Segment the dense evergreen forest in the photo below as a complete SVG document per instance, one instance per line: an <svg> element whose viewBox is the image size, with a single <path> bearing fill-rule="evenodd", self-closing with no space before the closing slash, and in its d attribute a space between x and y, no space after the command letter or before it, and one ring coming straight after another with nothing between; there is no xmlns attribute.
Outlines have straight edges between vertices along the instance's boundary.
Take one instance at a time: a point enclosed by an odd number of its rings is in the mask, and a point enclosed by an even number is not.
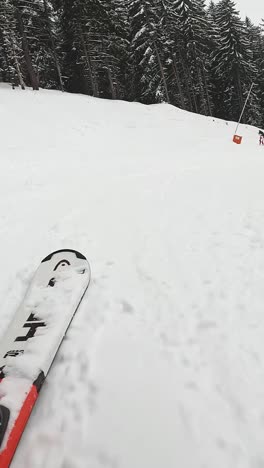
<svg viewBox="0 0 264 468"><path fill-rule="evenodd" d="M167 102L186 110L231 120L237 120L252 81L254 85L243 121L264 127L264 20L257 26L248 18L242 21L232 0L221 0L206 7L204 0L0 0L0 80L22 88L29 86L36 90L40 87L87 94L98 97L150 103Z"/></svg>

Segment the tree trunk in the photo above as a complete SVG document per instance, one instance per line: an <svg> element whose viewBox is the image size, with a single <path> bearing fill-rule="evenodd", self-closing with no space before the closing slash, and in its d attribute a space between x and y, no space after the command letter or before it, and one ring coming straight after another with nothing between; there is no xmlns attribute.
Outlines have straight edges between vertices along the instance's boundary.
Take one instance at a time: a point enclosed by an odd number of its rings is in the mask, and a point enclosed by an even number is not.
<svg viewBox="0 0 264 468"><path fill-rule="evenodd" d="M107 53L107 51L104 56L105 64L107 69L107 73L110 87L112 99L115 100L117 97L115 84L113 78L111 69L108 58ZM107 49L106 46L104 39L105 38L101 35L102 52L103 51Z"/></svg>
<svg viewBox="0 0 264 468"><path fill-rule="evenodd" d="M20 65L15 52L14 44L13 39L11 39L12 43L12 50L13 58L17 74L19 82L20 85L22 90L25 90L25 85L22 73L20 67Z"/></svg>
<svg viewBox="0 0 264 468"><path fill-rule="evenodd" d="M158 62L159 67L161 76L162 79L165 92L167 103L170 103L170 101L167 84L165 76L164 71L160 57L160 56L157 45L155 40L154 39L153 44L154 48ZM145 14L146 20L150 31L152 30L151 23L150 25L148 10L145 4L144 3Z"/></svg>
<svg viewBox="0 0 264 468"><path fill-rule="evenodd" d="M116 91L112 75L111 70L109 66L108 61L107 62L107 70L109 82L111 91L112 97L113 100L117 99Z"/></svg>
<svg viewBox="0 0 264 468"><path fill-rule="evenodd" d="M173 59L173 69L177 85L180 98L181 105L182 109L185 109L184 98L181 84L179 76L178 67L175 55L174 54L172 55Z"/></svg>
<svg viewBox="0 0 264 468"><path fill-rule="evenodd" d="M0 42L2 45L2 53L4 58L5 64L1 73L1 75L4 83L11 80L10 63L10 62L4 39L3 33L2 32L0 28Z"/></svg>
<svg viewBox="0 0 264 468"><path fill-rule="evenodd" d="M188 69L186 73L185 65L184 60L181 56L181 63L185 80L186 87L187 89L187 93L190 107L189 111L198 113L196 98L193 90L193 86L191 76L191 72L189 68ZM189 85L189 79L191 83ZM191 84L191 88L190 90L190 86Z"/></svg>
<svg viewBox="0 0 264 468"><path fill-rule="evenodd" d="M82 46L85 57L86 66L89 72L92 87L93 95L94 97L98 97L98 87L96 81L96 79L94 75L91 62L87 48L84 36L81 25L79 23L79 33Z"/></svg>
<svg viewBox="0 0 264 468"><path fill-rule="evenodd" d="M50 18L49 11L49 7L47 3L47 0L43 0L44 4L44 8L49 37L51 42L52 53L57 71L61 91L64 91L64 87L61 70L56 49L54 37L52 31L51 23Z"/></svg>
<svg viewBox="0 0 264 468"><path fill-rule="evenodd" d="M170 103L170 101L167 84L165 76L163 67L161 61L159 52L155 40L154 43L153 43L156 54L162 79L165 92L167 103L171 104Z"/></svg>
<svg viewBox="0 0 264 468"><path fill-rule="evenodd" d="M243 106L244 105L243 100L243 96L241 83L239 71L237 67L236 68L236 74L235 72L236 78L236 82L237 94L238 98L239 112L242 112ZM242 123L244 120L245 119L242 119Z"/></svg>
<svg viewBox="0 0 264 468"><path fill-rule="evenodd" d="M204 64L202 62L202 69L204 81L205 90L207 103L208 108L208 112L209 116L212 116L211 102L210 99L208 87L208 82L205 70Z"/></svg>
<svg viewBox="0 0 264 468"><path fill-rule="evenodd" d="M22 49L23 47L24 56L30 80L33 90L39 90L39 80L37 75L33 67L33 66L30 53L28 41L25 33L23 21L21 13L18 5L16 5L16 13L18 21L19 29L20 33L22 37Z"/></svg>
<svg viewBox="0 0 264 468"><path fill-rule="evenodd" d="M200 65L199 63L196 63L197 74L200 98L200 106L199 113L206 115L208 115L207 108L207 101L205 95L205 86L202 75Z"/></svg>

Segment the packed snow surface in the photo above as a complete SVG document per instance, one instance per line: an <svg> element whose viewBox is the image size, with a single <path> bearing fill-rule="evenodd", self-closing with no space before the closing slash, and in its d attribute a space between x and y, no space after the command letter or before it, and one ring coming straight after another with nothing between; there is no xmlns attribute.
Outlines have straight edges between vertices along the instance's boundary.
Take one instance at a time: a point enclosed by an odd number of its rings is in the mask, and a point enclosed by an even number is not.
<svg viewBox="0 0 264 468"><path fill-rule="evenodd" d="M2 85L0 89L0 202L1 314L0 335L4 336L6 330L24 296L39 262L52 251L65 248L76 249L88 257L92 271L91 284L44 385L12 464L12 468L263 468L264 462L264 148L259 146L257 128L241 126L242 145L236 145L231 141L236 124L188 113L168 105L145 106L140 104L103 100L51 91L38 92L15 90Z"/></svg>

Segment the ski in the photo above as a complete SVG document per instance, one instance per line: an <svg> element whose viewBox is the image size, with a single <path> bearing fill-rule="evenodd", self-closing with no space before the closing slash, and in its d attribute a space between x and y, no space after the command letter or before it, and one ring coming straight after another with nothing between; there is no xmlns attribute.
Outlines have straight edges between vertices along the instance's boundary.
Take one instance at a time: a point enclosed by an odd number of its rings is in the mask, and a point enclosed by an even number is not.
<svg viewBox="0 0 264 468"><path fill-rule="evenodd" d="M7 330L0 344L0 467L5 468L9 467L18 444L44 381L65 335L89 285L91 273L89 264L86 258L77 251L67 249L54 252L43 259L32 280L29 288L24 299Z"/></svg>

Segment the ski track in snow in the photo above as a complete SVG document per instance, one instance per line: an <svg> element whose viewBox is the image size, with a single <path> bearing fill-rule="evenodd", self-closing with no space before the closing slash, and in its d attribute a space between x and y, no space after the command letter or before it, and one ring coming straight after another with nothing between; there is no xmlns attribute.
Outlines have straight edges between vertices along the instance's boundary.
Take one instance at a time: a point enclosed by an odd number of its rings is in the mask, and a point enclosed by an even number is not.
<svg viewBox="0 0 264 468"><path fill-rule="evenodd" d="M264 426L264 361L263 357L264 305L264 149L258 146L257 128L241 126L244 138L241 147L231 143L235 124L191 114L167 105L144 106L136 103L113 102L51 91L24 92L0 85L0 122L1 134L0 189L1 326L2 335L21 301L39 261L55 249L70 248L80 250L90 261L93 281L75 317L42 390L12 464L13 468L264 468L263 432Z"/></svg>

